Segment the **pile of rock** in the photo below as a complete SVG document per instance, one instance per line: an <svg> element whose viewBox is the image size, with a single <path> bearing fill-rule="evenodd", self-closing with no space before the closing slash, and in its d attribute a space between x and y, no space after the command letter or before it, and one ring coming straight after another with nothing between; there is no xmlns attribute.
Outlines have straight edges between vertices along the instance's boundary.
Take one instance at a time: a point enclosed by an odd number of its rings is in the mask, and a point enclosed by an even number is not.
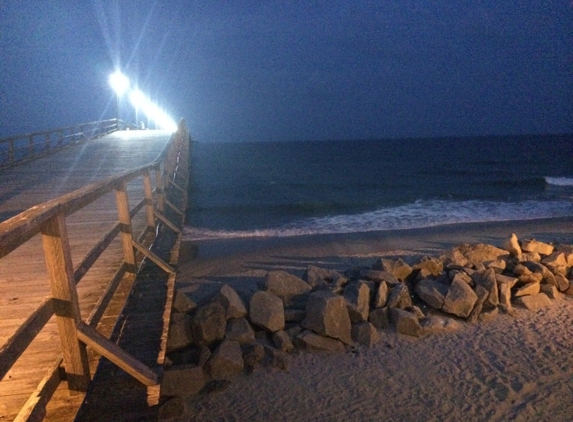
<svg viewBox="0 0 573 422"><path fill-rule="evenodd" d="M343 351L353 344L369 346L379 340L378 330L393 326L398 333L417 336L459 328L461 318L471 322L492 320L499 312L514 314L513 304L518 304L530 310L536 310L549 305L562 294L573 295L573 246L555 246L533 240L521 242L513 234L500 249L490 245L460 245L441 257L423 257L410 265L402 260L377 259L370 268L350 268L343 273L310 265L301 278L283 271L269 271L258 289L251 297L242 298L229 285L224 285L216 295L199 307L181 292L176 294L168 344L168 359L171 365L165 372L162 384L162 395L184 397L198 393L211 381L224 383L244 371L252 371L257 364L267 364L284 369L288 367L287 353L297 349L310 350Z"/></svg>

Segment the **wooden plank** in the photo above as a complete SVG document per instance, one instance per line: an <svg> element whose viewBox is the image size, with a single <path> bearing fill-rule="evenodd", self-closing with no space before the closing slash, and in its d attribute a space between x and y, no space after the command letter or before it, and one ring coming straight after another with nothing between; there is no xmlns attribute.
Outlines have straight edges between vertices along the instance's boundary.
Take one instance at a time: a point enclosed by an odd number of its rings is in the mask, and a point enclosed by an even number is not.
<svg viewBox="0 0 573 422"><path fill-rule="evenodd" d="M42 226L42 237L45 253L46 264L49 275L53 301L53 306L60 334L60 338L68 383L68 387L72 390L81 391L86 391L90 380L89 366L85 346L78 341L76 327L81 321L81 317L74 277L73 268L64 215L60 213Z"/></svg>
<svg viewBox="0 0 573 422"><path fill-rule="evenodd" d="M3 378L23 352L46 324L53 314L52 297L45 299L43 303L30 316L18 329L14 335L4 344L0 350L0 379Z"/></svg>
<svg viewBox="0 0 573 422"><path fill-rule="evenodd" d="M154 212L154 213L156 217L169 227L169 228L177 233L179 233L181 232L179 228L168 219L164 215L157 211Z"/></svg>
<svg viewBox="0 0 573 422"><path fill-rule="evenodd" d="M101 335L93 328L81 322L78 326L78 333L79 339L87 345L92 348L145 385L150 386L158 384L158 379L156 373L148 367L123 350L117 345Z"/></svg>
<svg viewBox="0 0 573 422"><path fill-rule="evenodd" d="M165 202L171 209L181 216L184 217L185 215L179 208L170 201L166 199Z"/></svg>
<svg viewBox="0 0 573 422"><path fill-rule="evenodd" d="M42 380L36 389L25 404L14 420L14 422L31 422L40 421L44 419L46 412L46 406L61 381L60 368L64 358L60 356L48 371L46 375Z"/></svg>
<svg viewBox="0 0 573 422"><path fill-rule="evenodd" d="M116 201L119 219L124 256L124 261L126 265L126 271L134 274L137 272L135 255L133 245L133 237L128 197L125 180L118 182L115 189L116 195Z"/></svg>

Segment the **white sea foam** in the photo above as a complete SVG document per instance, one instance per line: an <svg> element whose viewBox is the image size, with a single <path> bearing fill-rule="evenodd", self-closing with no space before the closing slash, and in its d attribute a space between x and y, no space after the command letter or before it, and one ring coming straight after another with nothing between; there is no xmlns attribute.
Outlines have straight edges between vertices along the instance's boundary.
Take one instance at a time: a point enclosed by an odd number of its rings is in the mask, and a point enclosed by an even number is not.
<svg viewBox="0 0 573 422"><path fill-rule="evenodd" d="M519 220L573 216L573 203L569 201L537 201L507 202L481 201L476 200L466 201L445 201L441 200L427 201L420 200L413 203L354 215L340 215L298 220L285 226L267 229L238 231L212 230L201 228L186 227L184 235L186 240L198 240L261 237L284 237L317 234L333 234L378 231L420 228L459 223L488 222Z"/></svg>
<svg viewBox="0 0 573 422"><path fill-rule="evenodd" d="M559 186L573 186L573 178L569 177L551 177L547 176L544 178L547 184Z"/></svg>

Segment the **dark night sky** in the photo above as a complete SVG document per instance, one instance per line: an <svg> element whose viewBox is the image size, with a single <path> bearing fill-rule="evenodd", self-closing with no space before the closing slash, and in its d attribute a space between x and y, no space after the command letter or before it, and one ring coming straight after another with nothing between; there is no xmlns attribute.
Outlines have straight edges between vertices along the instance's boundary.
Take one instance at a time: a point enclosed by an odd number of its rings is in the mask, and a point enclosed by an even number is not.
<svg viewBox="0 0 573 422"><path fill-rule="evenodd" d="M573 3L569 0L416 0L394 1L339 0L319 1L238 1L60 0L0 0L0 137L113 117L116 103L106 79L117 65L177 120L184 116L194 137L201 141L338 139L573 132Z"/></svg>

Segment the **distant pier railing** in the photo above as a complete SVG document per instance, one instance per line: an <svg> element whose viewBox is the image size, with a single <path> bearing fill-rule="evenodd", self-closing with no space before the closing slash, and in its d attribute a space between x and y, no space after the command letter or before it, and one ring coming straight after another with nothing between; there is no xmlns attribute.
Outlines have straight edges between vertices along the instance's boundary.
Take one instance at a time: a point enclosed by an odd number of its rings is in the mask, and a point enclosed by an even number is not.
<svg viewBox="0 0 573 422"><path fill-rule="evenodd" d="M149 235L155 238L157 225L161 223L177 234L179 244L181 240L180 225L169 220L165 212L168 207L182 216L185 210L174 204L169 194L173 187L185 193L183 200L186 204L186 189L188 178L189 135L185 127L181 126L160 156L152 163L90 185L58 198L36 206L0 224L0 259L21 246L37 235L41 235L47 271L52 294L43 301L4 344L0 344L0 380L4 377L54 314L57 318L62 353L49 369L45 376L21 411L16 420L30 420L41 419L47 403L62 380L66 379L70 390L85 391L91 379L86 352L86 346L95 350L147 386L158 386L159 374L125 352L95 329L124 275L135 277L138 265L136 258L138 253L160 266L165 271L174 275L175 271L169 264L148 250L142 241ZM74 267L71 260L71 250L65 219L110 192L115 192L115 203L118 219L108 232L93 245L86 256ZM122 262L88 318L82 320L76 286L117 236L122 240L124 256ZM131 209L127 196L127 183L142 183L143 195ZM145 228L139 236L133 233L132 220L141 210L145 211ZM161 356L157 363L163 364L170 313L166 312ZM111 127L117 124L109 121Z"/></svg>
<svg viewBox="0 0 573 422"><path fill-rule="evenodd" d="M100 137L121 129L138 129L138 126L114 118L114 119L92 122L45 131L37 132L0 139L0 169L11 167L17 164L52 153L66 146L78 143L79 142Z"/></svg>

